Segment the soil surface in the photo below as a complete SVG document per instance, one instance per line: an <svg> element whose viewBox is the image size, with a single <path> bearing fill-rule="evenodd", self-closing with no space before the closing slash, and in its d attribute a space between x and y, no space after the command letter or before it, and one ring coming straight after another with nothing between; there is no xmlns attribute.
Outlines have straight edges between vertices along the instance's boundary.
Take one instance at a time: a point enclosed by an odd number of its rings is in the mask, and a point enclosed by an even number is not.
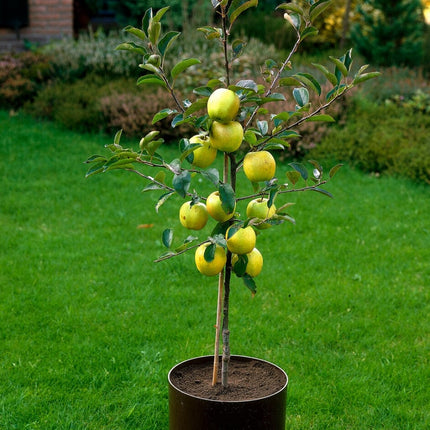
<svg viewBox="0 0 430 430"><path fill-rule="evenodd" d="M229 401L243 401L261 398L277 392L283 388L286 382L286 378L283 372L269 363L250 358L246 359L239 357L231 357L229 369L229 384L227 388L222 387L221 382L221 375L218 376L219 383L214 387L212 387L213 361L195 363L197 362L185 363L170 374L170 379L173 385L182 391L195 396L207 399ZM221 362L219 367L221 372Z"/></svg>

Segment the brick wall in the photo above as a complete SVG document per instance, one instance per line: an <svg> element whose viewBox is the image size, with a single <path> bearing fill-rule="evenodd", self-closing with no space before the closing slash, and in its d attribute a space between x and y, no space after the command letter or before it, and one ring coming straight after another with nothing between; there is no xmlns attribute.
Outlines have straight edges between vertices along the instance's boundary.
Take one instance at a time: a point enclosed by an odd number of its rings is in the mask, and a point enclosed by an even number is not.
<svg viewBox="0 0 430 430"><path fill-rule="evenodd" d="M8 51L19 50L23 48L23 40L25 39L34 43L44 43L53 38L70 37L73 35L73 0L28 0L29 14L29 26L24 28L20 29L18 34L15 30L0 28L0 51ZM9 2L14 0L5 0Z"/></svg>

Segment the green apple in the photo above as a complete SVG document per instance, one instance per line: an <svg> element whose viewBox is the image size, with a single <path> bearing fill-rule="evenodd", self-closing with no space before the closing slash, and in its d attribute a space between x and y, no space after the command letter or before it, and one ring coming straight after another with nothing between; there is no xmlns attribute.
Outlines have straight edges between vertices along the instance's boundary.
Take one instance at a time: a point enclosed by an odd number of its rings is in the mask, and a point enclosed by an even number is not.
<svg viewBox="0 0 430 430"><path fill-rule="evenodd" d="M233 121L225 124L217 121L213 121L210 132L210 141L212 146L217 149L228 153L236 151L241 145L243 138L243 130L242 126L239 122Z"/></svg>
<svg viewBox="0 0 430 430"><path fill-rule="evenodd" d="M276 164L275 160L270 152L264 150L257 152L248 152L244 159L243 166L244 172L246 176L251 182L255 182L268 181L274 177L276 168Z"/></svg>
<svg viewBox="0 0 430 430"><path fill-rule="evenodd" d="M208 114L210 118L224 123L227 123L233 120L237 115L240 105L240 100L236 93L228 89L224 88L219 88L212 93L208 100L207 104L207 108Z"/></svg>
<svg viewBox="0 0 430 430"><path fill-rule="evenodd" d="M227 247L230 252L237 254L247 254L253 250L255 246L256 242L256 235L254 229L250 226L243 228L236 229L236 226L232 226L227 229L225 238L226 236Z"/></svg>
<svg viewBox="0 0 430 430"><path fill-rule="evenodd" d="M196 149L187 157L194 166L202 168L206 168L213 163L216 157L217 153L217 149L210 145L210 138L203 136L197 135L190 138L189 141L192 144L198 143L202 145Z"/></svg>
<svg viewBox="0 0 430 430"><path fill-rule="evenodd" d="M269 219L276 213L276 208L274 204L271 205L269 209L268 204L268 198L258 198L249 202L247 207L246 212L248 218L256 218L261 221ZM272 226L266 222L263 222L255 225L255 227L259 229L266 229Z"/></svg>
<svg viewBox="0 0 430 430"><path fill-rule="evenodd" d="M206 204L207 210L210 216L219 222L224 222L232 218L235 212L236 205L235 203L235 207L231 213L226 213L222 207L222 204L219 192L215 191L216 192L211 193L207 198Z"/></svg>
<svg viewBox="0 0 430 430"><path fill-rule="evenodd" d="M208 220L208 213L205 204L200 202L192 205L190 201L183 203L180 209L179 214L179 218L181 223L185 228L193 230L201 230L206 224Z"/></svg>

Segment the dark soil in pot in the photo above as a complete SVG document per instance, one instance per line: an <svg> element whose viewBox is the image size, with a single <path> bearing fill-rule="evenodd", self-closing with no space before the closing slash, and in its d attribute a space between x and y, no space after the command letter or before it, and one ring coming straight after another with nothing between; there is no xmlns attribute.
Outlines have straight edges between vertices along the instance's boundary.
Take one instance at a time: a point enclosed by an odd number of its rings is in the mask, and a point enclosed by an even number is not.
<svg viewBox="0 0 430 430"><path fill-rule="evenodd" d="M212 372L213 367L210 361L196 363L192 362L185 364L175 372L171 374L171 381L173 385L182 391L195 396L213 400L232 401L241 401L261 398L270 395L279 391L285 386L286 380L284 373L277 367L263 361L251 358L248 360L238 360L232 359L229 368L229 386L225 388L219 383L214 387L212 387ZM221 375L219 374L218 380L221 381Z"/></svg>

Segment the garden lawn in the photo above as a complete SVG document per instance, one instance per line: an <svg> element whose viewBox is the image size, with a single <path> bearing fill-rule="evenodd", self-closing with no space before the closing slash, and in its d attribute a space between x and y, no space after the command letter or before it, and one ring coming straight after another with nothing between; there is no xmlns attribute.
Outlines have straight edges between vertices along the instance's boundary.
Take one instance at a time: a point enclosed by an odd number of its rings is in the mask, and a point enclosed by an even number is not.
<svg viewBox="0 0 430 430"><path fill-rule="evenodd" d="M194 267L192 252L159 264L152 261L165 251L160 239L164 228L173 227L177 244L189 234L180 226L177 213L182 199L173 196L156 214L154 206L159 194L141 193L145 184L134 174L116 171L84 179L87 166L82 163L89 155L102 152L111 139L96 135L80 135L18 115L13 117L0 111L0 239L0 429L168 429L167 374L171 366L184 359L212 353L216 302L217 279L202 277ZM430 271L430 187L392 178L368 176L344 166L327 187L336 196L333 200L315 192L280 196L276 205L289 201L297 202L288 212L298 221L267 230L256 240L266 262L262 273L257 279L258 292L254 299L239 278L233 280L231 300L231 353L257 356L279 364L289 374L287 429L429 429L430 338L429 301ZM284 182L287 165L279 165L277 175ZM163 150L169 160L175 157L172 147ZM251 185L245 184L240 192L252 192ZM204 181L201 185L209 193L211 184ZM210 233L210 227L202 233L202 239Z"/></svg>

